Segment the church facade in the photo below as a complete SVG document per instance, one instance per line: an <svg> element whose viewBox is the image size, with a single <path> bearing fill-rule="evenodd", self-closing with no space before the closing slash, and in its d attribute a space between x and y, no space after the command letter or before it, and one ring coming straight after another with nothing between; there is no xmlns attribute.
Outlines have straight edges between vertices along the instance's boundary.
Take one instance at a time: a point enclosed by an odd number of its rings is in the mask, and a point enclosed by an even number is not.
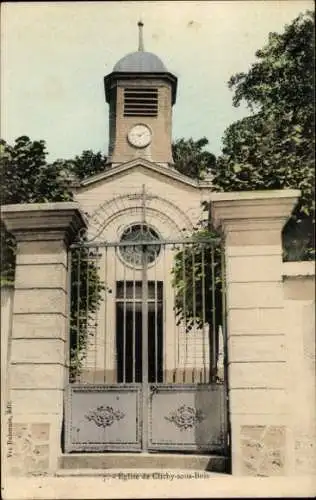
<svg viewBox="0 0 316 500"><path fill-rule="evenodd" d="M94 260L103 286L99 303L92 316L87 310L85 319L77 317L76 331L79 339L80 331L85 330L87 339L80 370L70 386L66 439L66 451L98 450L189 451L225 453L227 443L225 395L223 376L223 327L215 310L215 273L212 287L206 276L211 274L210 266L215 265L215 243L211 241L195 243L192 238L197 227L209 217L202 204L210 198L211 182L194 180L175 170L172 154L172 108L176 101L177 79L156 55L143 50L142 26L139 22L139 50L122 58L104 79L106 100L109 105L109 144L108 165L104 172L84 180L76 187L75 197L88 219L87 241L72 248L78 259ZM79 286L72 299L79 307L82 290ZM222 308L222 301L217 301L217 308ZM90 413L87 419L87 405Z"/></svg>

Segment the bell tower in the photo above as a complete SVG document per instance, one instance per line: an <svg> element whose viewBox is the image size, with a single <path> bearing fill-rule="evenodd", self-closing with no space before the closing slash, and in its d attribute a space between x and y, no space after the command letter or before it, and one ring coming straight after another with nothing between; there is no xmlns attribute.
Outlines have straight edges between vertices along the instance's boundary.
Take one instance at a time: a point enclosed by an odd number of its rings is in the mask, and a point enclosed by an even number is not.
<svg viewBox="0 0 316 500"><path fill-rule="evenodd" d="M115 166L129 161L136 158L145 158L150 161L166 166L173 165L171 145L172 141L172 107L176 100L177 78L168 71L160 59L154 53L144 51L143 32L143 23L138 21L139 36L138 51L130 53L118 61L109 75L105 76L104 80L106 101L109 105L109 143L108 162Z"/></svg>

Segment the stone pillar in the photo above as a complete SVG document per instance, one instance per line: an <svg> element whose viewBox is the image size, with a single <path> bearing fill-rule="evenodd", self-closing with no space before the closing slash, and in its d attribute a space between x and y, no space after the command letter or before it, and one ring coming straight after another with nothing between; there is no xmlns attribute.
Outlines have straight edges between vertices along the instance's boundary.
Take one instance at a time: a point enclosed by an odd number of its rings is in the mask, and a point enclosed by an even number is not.
<svg viewBox="0 0 316 500"><path fill-rule="evenodd" d="M227 303L228 379L229 397L229 413L231 428L232 472L235 475L270 476L291 474L286 458L288 454L287 444L289 408L286 389L287 370L286 361L286 339L282 277L282 244L281 235L282 229L300 195L299 190L283 190L281 191L266 191L227 193L214 193L211 197L211 211L215 227L221 227L225 237L225 248Z"/></svg>
<svg viewBox="0 0 316 500"><path fill-rule="evenodd" d="M11 205L2 206L2 218L8 230L15 236L17 244L15 286L12 323L11 356L9 368L11 415L8 440L8 475L24 475L30 473L53 473L57 468L61 451L63 408L63 393L67 378L68 349L67 336L67 247L85 223L76 203L61 202L57 203Z"/></svg>

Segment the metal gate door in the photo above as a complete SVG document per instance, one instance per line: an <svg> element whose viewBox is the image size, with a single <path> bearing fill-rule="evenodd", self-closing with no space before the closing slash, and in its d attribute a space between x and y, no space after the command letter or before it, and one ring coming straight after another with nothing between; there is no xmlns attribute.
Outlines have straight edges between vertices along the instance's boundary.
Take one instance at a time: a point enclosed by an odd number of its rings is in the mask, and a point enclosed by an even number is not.
<svg viewBox="0 0 316 500"><path fill-rule="evenodd" d="M141 222L125 229L119 242L79 243L71 248L70 319L70 382L67 390L65 424L65 451L184 451L225 453L227 442L225 364L225 308L223 288L223 261L218 240L201 238L169 241L162 241L154 229Z"/></svg>

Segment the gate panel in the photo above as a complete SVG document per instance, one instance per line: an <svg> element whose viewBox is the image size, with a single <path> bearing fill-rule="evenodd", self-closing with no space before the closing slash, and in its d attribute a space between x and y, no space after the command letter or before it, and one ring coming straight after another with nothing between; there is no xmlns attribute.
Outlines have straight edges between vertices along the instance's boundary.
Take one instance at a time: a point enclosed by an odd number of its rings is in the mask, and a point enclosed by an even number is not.
<svg viewBox="0 0 316 500"><path fill-rule="evenodd" d="M205 384L198 385L180 384L159 384L150 386L149 409L149 427L150 431L149 440L149 450L168 450L208 452L225 452L226 443L225 400L225 393L224 386L220 384L209 385Z"/></svg>
<svg viewBox="0 0 316 500"><path fill-rule="evenodd" d="M111 450L115 451L126 450L141 450L141 386L136 384L94 385L87 385L73 384L68 389L66 404L67 404L66 412L67 416L65 452L78 451L102 451Z"/></svg>

